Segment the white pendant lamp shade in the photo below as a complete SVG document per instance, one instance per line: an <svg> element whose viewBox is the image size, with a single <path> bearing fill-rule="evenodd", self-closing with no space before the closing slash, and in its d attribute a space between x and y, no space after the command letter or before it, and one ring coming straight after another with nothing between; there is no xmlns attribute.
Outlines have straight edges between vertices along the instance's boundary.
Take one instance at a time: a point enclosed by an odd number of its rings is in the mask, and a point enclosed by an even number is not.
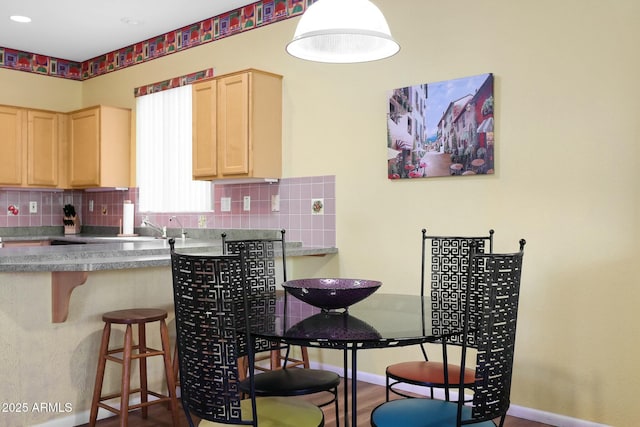
<svg viewBox="0 0 640 427"><path fill-rule="evenodd" d="M368 0L319 0L308 8L299 21L292 41L287 45L286 49L289 54L302 59L319 62L334 63L355 63L373 61L389 57L397 53L401 46L392 38L389 27L381 11Z"/></svg>

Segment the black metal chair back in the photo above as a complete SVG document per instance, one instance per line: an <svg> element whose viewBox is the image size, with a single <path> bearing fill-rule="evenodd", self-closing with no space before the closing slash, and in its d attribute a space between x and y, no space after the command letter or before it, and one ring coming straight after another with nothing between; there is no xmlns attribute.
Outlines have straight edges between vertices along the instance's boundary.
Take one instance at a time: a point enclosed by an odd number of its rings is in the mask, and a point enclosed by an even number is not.
<svg viewBox="0 0 640 427"><path fill-rule="evenodd" d="M238 386L239 382L238 359L248 354L250 361L253 353L247 344L249 330L246 299L242 297L245 293L245 264L242 254L223 256L189 255L176 253L171 240L171 251L175 312L179 361L181 396L182 404L190 426L194 426L191 413L200 418L216 422L246 425L258 425L253 421L248 422L242 419L241 402L244 397ZM255 399L252 404L253 420L257 420Z"/></svg>
<svg viewBox="0 0 640 427"><path fill-rule="evenodd" d="M263 314L275 315L276 305L276 290L277 278L275 260L277 250L281 250L282 258L283 282L286 281L286 263L285 230L279 230L280 237L276 238L228 240L226 233L222 233L222 240L223 254L238 254L243 249L247 267L246 282L248 290L247 297L251 312L261 315L250 319L251 326L259 326L254 324ZM256 339L255 349L256 353L273 349L273 345L270 341L263 339Z"/></svg>
<svg viewBox="0 0 640 427"><path fill-rule="evenodd" d="M222 234L223 253L228 254L244 253L247 270L245 280L248 291L246 295L251 315L250 326L256 330L265 326L261 324L266 316L274 316L276 308L276 286L279 282L276 268L275 257L279 254L282 260L282 282L287 281L285 229L278 231L280 237L248 239L228 240L226 233ZM331 397L317 406L324 406L334 402L336 414L336 425L339 427L337 389L341 378L333 372L307 368L305 373L289 369L290 373L279 372L249 363L248 366L269 373L257 375L255 391L260 396L286 396L312 394L322 392L329 392ZM307 353L305 347L300 349L301 355L300 359L289 358L291 346L283 343L274 342L259 338L254 338L255 353L274 352L280 357L280 350L285 350L285 354L278 367L285 369L297 366L308 366ZM275 360L269 356L262 356L258 354L254 361L268 359ZM286 305L286 291L284 295Z"/></svg>
<svg viewBox="0 0 640 427"><path fill-rule="evenodd" d="M448 359L448 345L462 346L463 336L458 332L462 329L467 298L466 294L469 268L469 255L473 246L480 253L493 252L493 240L494 230L490 229L487 236L466 237L460 236L428 236L426 229L422 229L421 254L421 270L420 293L423 298L429 291L431 310L431 328L434 334L443 338L438 341L441 346L442 364L430 361L426 344L419 344L424 360L403 362L388 366L386 372L386 400L389 400L390 392L405 397L411 397L398 386L402 384L410 384L429 388L433 399L435 387L444 389L445 400L450 400L450 388L457 386L456 371L460 368L456 365L450 365ZM474 374L469 370L464 384L470 385ZM473 346L474 342L472 336L467 344ZM427 290L427 282L430 286Z"/></svg>
<svg viewBox="0 0 640 427"><path fill-rule="evenodd" d="M521 239L519 252L508 254L487 254L472 249L469 260L467 299L472 302L466 306L465 313L464 334L472 336L477 350L476 361L476 379L473 389L473 394L471 418L476 422L492 420L500 416L502 423L509 407L514 355L517 319L524 248L526 241ZM464 370L468 345L462 346L461 365ZM458 426L461 422L463 399L458 398ZM464 386L459 387L460 398L464 392Z"/></svg>
<svg viewBox="0 0 640 427"><path fill-rule="evenodd" d="M510 403L517 319L524 247L526 242L520 239L520 249L517 253L499 254L480 252L476 242L471 243L468 259L467 285L465 290L466 300L463 317L459 377L457 381L458 398L454 401L443 401L430 398L420 398L388 400L374 409L371 415L371 425L375 427L410 426L457 426L470 425L495 426L495 419L500 418L499 426L503 426ZM470 342L474 343L476 360L473 380L470 384L465 382L468 349L472 348ZM472 389L473 395L468 401L464 391Z"/></svg>
<svg viewBox="0 0 640 427"><path fill-rule="evenodd" d="M428 236L425 228L422 233L421 297L425 295L425 286L427 282L427 274L429 274L433 332L444 337L452 331L459 331L462 326L466 302L467 276L469 268L469 255L473 244L478 252L493 252L493 241L494 229L489 230L488 236L467 237L451 236ZM460 337L456 336L447 341L450 344L461 345ZM428 241L431 253L427 254L427 245ZM428 258L431 263L426 263ZM429 272L426 267L430 267Z"/></svg>

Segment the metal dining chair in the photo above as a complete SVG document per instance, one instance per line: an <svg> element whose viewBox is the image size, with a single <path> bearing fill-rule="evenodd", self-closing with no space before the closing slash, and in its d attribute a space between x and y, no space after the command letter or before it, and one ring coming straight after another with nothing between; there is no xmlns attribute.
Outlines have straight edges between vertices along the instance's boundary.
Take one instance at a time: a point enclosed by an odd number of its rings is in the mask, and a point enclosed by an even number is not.
<svg viewBox="0 0 640 427"><path fill-rule="evenodd" d="M510 396L523 255L525 241L521 239L519 252L507 254L487 254L478 251L473 241L469 258L469 268L465 295L468 302L465 306L461 337L460 374L457 387L458 397L456 401L449 401L425 398L399 399L385 402L374 409L371 415L371 426L376 427L414 426L427 427L462 426L472 424L478 427L497 426L493 420L499 419L499 427L503 426L510 403ZM464 376L468 349L473 341L476 352L475 377L472 385L465 384ZM466 402L465 391L469 386L474 394L470 400Z"/></svg>
<svg viewBox="0 0 640 427"><path fill-rule="evenodd" d="M256 239L228 239L226 232L221 235L222 240L223 254L238 252L238 246L243 245L246 249L248 258L252 265L249 279L253 297L267 294L273 297L277 280L275 260L275 252L278 247L281 251L282 267L282 283L287 281L285 229L277 231L280 237ZM256 355L255 369L265 371L280 368L284 362L287 367L302 366L309 369L308 351L305 347L299 347L300 358L291 357L290 347L284 344L261 341L262 354ZM282 356L282 351L286 352L286 358ZM268 366L261 362L268 360Z"/></svg>
<svg viewBox="0 0 640 427"><path fill-rule="evenodd" d="M466 299L468 264L470 251L473 243L479 252L493 252L493 240L494 230L490 229L487 236L466 237L456 236L429 236L424 228L422 234L421 297L428 291L431 297L432 330L440 336L448 336L450 331L458 331L464 317L464 308ZM461 370L458 364L448 362L448 345L462 346L462 337L454 336L440 341L443 362L429 360L426 344L419 345L424 359L392 364L386 368L386 400L388 401L391 393L404 397L413 397L401 389L403 385L409 385L429 388L431 398L435 398L434 389L444 389L445 400L450 400L450 388L457 388L461 377L465 386L472 386L475 379L475 373L472 367L464 370L464 377L460 376ZM428 274L430 281L430 289L425 289ZM430 251L426 250L429 242ZM467 344L473 345L473 341Z"/></svg>
<svg viewBox="0 0 640 427"><path fill-rule="evenodd" d="M240 358L246 356L252 364L254 357L252 330L250 323L252 309L246 294L247 263L242 252L236 255L216 256L179 254L175 252L174 240L170 239L176 325L181 386L181 401L190 427L194 426L193 415L201 419L201 427L225 424L260 426L273 425L284 427L320 427L324 425L324 413L319 407L303 400L287 397L258 397L255 388L256 380L259 376L249 369L247 381L248 389L242 389L238 362Z"/></svg>
<svg viewBox="0 0 640 427"><path fill-rule="evenodd" d="M263 339L256 339L255 349L256 353L268 354L261 359L269 361L269 367L264 367L257 363L259 358L255 358L254 363L243 364L241 371L252 368L264 372L255 377L255 393L260 396L288 396L313 394L325 392L329 394L329 399L318 405L322 407L333 403L336 411L336 426L339 427L338 387L340 383L340 375L327 370L310 369L306 348L301 346L302 359L289 359L290 346L284 344ZM286 282L286 251L285 230L278 230L279 237L255 239L228 239L226 233L222 234L223 253L230 254L244 253L247 264L247 299L254 312L274 314L277 299L276 288L277 279L275 259L276 250L280 248L282 263L282 276ZM245 379L241 384L242 389L248 389L248 383ZM259 315L254 319L250 318L250 322L261 322ZM254 327L261 326L254 323Z"/></svg>

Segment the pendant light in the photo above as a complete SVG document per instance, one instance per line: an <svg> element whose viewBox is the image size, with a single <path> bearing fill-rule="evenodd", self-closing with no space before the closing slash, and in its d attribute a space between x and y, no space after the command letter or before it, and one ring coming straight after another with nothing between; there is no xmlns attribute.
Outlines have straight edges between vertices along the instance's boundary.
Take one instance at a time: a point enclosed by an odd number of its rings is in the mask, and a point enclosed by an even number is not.
<svg viewBox="0 0 640 427"><path fill-rule="evenodd" d="M392 38L389 27L381 11L372 3L368 0L318 0L307 9L300 19L292 41L286 47L287 52L293 56L306 60L329 63L355 63L373 61L389 57L397 53L401 46Z"/></svg>

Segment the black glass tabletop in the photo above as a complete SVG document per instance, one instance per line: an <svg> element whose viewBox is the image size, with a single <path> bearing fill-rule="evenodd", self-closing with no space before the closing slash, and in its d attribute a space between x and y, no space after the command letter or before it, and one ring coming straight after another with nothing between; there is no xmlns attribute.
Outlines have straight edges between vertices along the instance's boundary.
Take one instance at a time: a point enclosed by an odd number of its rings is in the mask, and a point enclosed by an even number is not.
<svg viewBox="0 0 640 427"><path fill-rule="evenodd" d="M360 348L387 347L399 346L435 340L443 337L443 332L433 322L429 298L421 298L421 296L377 293L370 296L345 310L323 311L305 303L290 295L277 301L275 313L267 315L254 326L253 335L270 339L281 339L288 342L311 346L330 347L356 346Z"/></svg>

